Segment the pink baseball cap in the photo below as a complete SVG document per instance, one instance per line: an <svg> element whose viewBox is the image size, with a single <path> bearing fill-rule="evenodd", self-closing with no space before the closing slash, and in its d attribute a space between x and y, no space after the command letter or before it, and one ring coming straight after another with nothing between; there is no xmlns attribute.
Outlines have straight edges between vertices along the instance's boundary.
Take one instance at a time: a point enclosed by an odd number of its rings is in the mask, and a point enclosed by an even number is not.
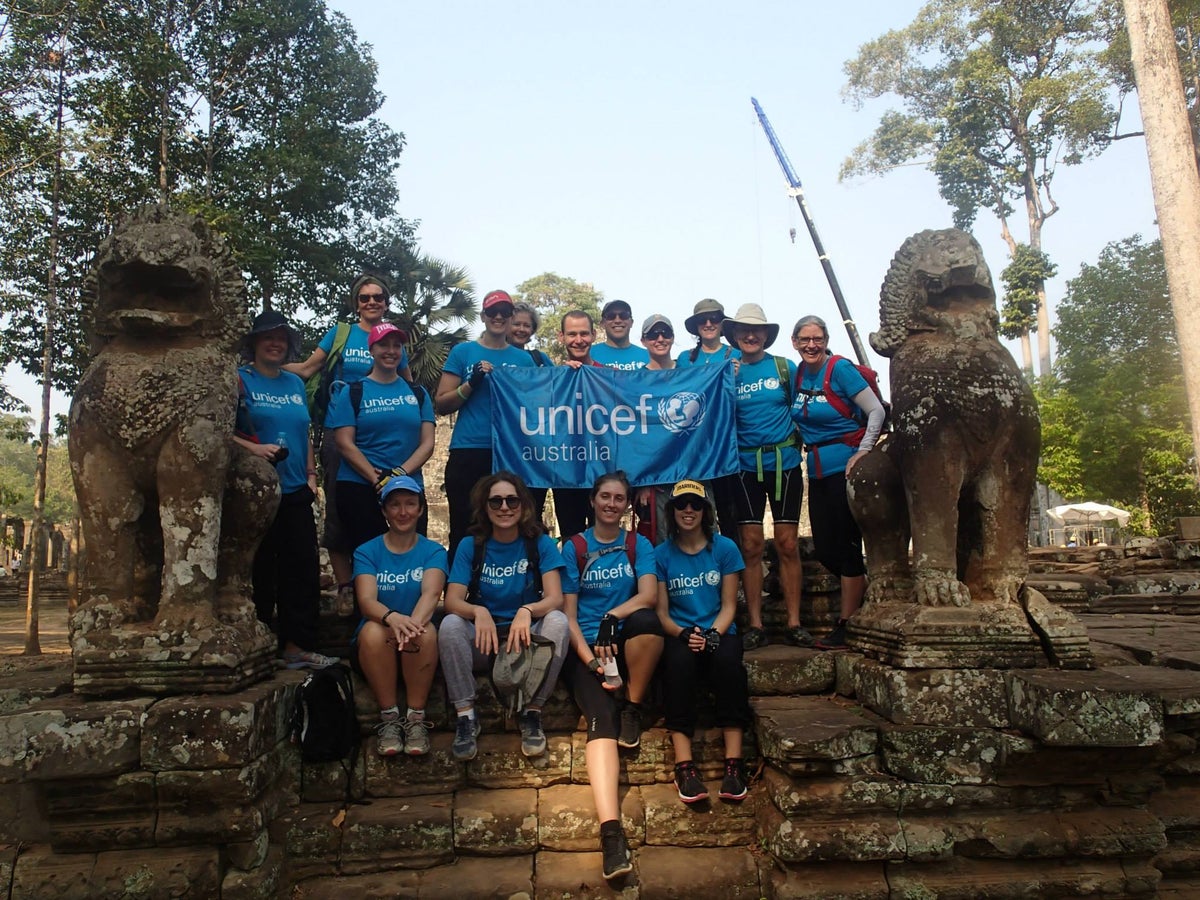
<svg viewBox="0 0 1200 900"><path fill-rule="evenodd" d="M511 297L506 291L500 290L493 290L486 294L482 303L482 309L485 311L499 304L508 304L510 307L515 305Z"/></svg>
<svg viewBox="0 0 1200 900"><path fill-rule="evenodd" d="M369 333L368 340L368 349L372 347L374 344L388 335L394 333L400 334L401 343L407 343L409 338L408 333L396 325L392 323L385 322L374 326Z"/></svg>

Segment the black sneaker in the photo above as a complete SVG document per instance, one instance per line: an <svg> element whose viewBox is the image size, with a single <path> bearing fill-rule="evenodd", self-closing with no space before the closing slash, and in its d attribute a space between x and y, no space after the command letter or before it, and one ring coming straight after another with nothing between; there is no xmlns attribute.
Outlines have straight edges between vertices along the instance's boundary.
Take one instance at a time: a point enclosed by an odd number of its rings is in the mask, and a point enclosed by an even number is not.
<svg viewBox="0 0 1200 900"><path fill-rule="evenodd" d="M726 758L725 763L725 773L720 788L719 797L726 801L740 801L747 796L748 790L742 760L738 758Z"/></svg>
<svg viewBox="0 0 1200 900"><path fill-rule="evenodd" d="M767 636L763 628L751 626L746 629L742 636L743 650L748 651L757 649L766 646L768 642Z"/></svg>
<svg viewBox="0 0 1200 900"><path fill-rule="evenodd" d="M477 717L457 716L455 737L452 746L452 754L455 760L468 761L474 759L477 754L477 738L481 729L481 725Z"/></svg>
<svg viewBox="0 0 1200 900"><path fill-rule="evenodd" d="M709 792L700 778L694 762L688 761L675 765L675 781L680 799L684 802L690 804L704 800L709 797Z"/></svg>
<svg viewBox="0 0 1200 900"><path fill-rule="evenodd" d="M540 710L526 710L519 715L519 725L521 736L521 749L524 756L529 757L539 756L545 753L547 748L547 740L542 727Z"/></svg>
<svg viewBox="0 0 1200 900"><path fill-rule="evenodd" d="M621 711L619 736L617 742L620 747L630 749L639 747L642 730L643 726L641 712L638 704L630 702L624 705Z"/></svg>
<svg viewBox="0 0 1200 900"><path fill-rule="evenodd" d="M631 872L633 867L626 837L622 829L609 834L601 834L601 840L603 860L602 867L602 874L605 879L612 879Z"/></svg>
<svg viewBox="0 0 1200 900"><path fill-rule="evenodd" d="M840 618L834 628L825 636L817 641L814 645L818 650L841 650L848 649L846 637L846 621Z"/></svg>
<svg viewBox="0 0 1200 900"><path fill-rule="evenodd" d="M805 629L800 625L789 628L786 633L785 637L788 643L800 647L810 647L814 645L814 637Z"/></svg>

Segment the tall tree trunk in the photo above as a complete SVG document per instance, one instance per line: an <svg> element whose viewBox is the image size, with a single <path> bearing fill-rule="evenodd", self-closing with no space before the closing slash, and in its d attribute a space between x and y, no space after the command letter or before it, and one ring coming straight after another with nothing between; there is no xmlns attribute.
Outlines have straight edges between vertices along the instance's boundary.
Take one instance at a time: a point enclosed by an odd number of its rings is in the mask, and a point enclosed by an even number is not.
<svg viewBox="0 0 1200 900"><path fill-rule="evenodd" d="M1022 356L1022 367L1031 382L1034 375L1034 370L1030 334L1027 328L1020 335L1020 344ZM1018 245L1009 228L1007 218L1002 216L1000 220L1001 226L1001 235L1009 251L1010 260L1016 255Z"/></svg>
<svg viewBox="0 0 1200 900"><path fill-rule="evenodd" d="M1034 370L1030 332L1027 330L1020 335L1020 344L1022 355L1022 365L1024 370L1029 376L1033 376Z"/></svg>
<svg viewBox="0 0 1200 900"><path fill-rule="evenodd" d="M1155 204L1165 260L1190 413L1193 444L1193 461L1200 444L1200 283L1194 276L1200 269L1200 180L1183 90L1175 40L1167 0L1124 0L1141 116L1145 130ZM1200 466L1194 474L1200 486Z"/></svg>

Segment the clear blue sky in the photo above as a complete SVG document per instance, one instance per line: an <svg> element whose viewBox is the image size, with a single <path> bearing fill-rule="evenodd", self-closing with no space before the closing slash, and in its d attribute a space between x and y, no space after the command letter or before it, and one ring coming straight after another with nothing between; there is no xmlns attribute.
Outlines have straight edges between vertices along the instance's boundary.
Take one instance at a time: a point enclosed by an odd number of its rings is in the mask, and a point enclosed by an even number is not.
<svg viewBox="0 0 1200 900"><path fill-rule="evenodd" d="M418 220L422 250L468 268L478 289L508 288L547 270L593 284L609 298L626 298L639 321L655 311L670 316L685 344L682 322L698 298L717 297L731 314L741 302L758 302L786 331L803 314L816 313L831 322L835 352L850 353L832 298L798 210L751 108L750 96L759 98L805 187L812 213L863 337L877 326L878 289L892 255L909 234L952 224L932 176L918 165L855 183L837 182L841 161L872 129L890 101L879 101L858 112L842 101L843 65L864 41L910 22L920 4L911 0L861 0L850 5L751 0L741 3L612 0L606 3L458 0L436 2L331 0L373 48L385 103L379 115L408 138L399 173L401 215ZM1098 159L1059 171L1053 189L1062 210L1046 224L1043 243L1062 273L1049 287L1052 313L1066 282L1108 242L1136 233L1156 237L1144 144L1136 139L1119 142ZM997 276L1007 256L995 218L983 212L974 229ZM10 384L33 406L37 387L10 374ZM795 357L783 339L772 349ZM1015 217L1013 227L1023 240L1024 223Z"/></svg>

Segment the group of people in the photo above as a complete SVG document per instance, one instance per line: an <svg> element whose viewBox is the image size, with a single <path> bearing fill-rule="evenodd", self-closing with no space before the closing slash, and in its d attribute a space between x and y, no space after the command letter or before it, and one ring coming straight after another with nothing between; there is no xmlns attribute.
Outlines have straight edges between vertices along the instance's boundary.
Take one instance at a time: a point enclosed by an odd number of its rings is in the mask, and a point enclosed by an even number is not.
<svg viewBox="0 0 1200 900"><path fill-rule="evenodd" d="M326 497L325 545L337 580L339 607L362 618L353 639L351 663L364 675L381 708L376 749L381 756L430 752L425 706L439 662L456 716L452 754L459 761L475 758L481 725L475 707L476 676L500 657L540 650L545 673L517 697L522 753L539 757L548 748L540 713L561 674L588 724L586 762L601 830L604 876L612 879L632 868L618 809L619 747L639 747L653 676L661 672L663 715L673 743L677 794L688 804L709 797L691 752L697 713L696 681L704 676L713 688L726 759L719 798L736 803L748 793L741 741L750 717L743 654L767 643L762 620L763 517L770 503L790 643L814 643L800 622L800 564L797 550L802 454L807 454L810 512L817 555L842 580L842 613L822 648L845 647L845 622L859 606L865 585L861 540L845 496L845 474L874 443L883 427L883 405L854 365L828 355L828 329L817 316L801 318L791 336L802 366L767 352L780 332L756 304L745 304L730 318L716 300L701 300L685 323L697 344L673 356L675 331L668 317L651 314L641 326L641 348L632 343L633 315L628 302L613 299L600 312L606 339L598 343L592 315L577 309L562 317L559 335L568 365L658 369L729 363L734 372L739 472L713 481L632 487L622 471L608 472L589 487L553 490L562 546L548 536L541 520L545 491L532 490L514 473L493 471L490 376L496 367L553 365L545 353L527 346L540 325L536 310L494 290L482 300L482 335L452 348L433 396L411 381L404 329L386 320L390 293L384 280L364 274L351 288L358 321L332 327L306 361L298 361L299 337L280 313L258 315L244 343L236 441L277 466L284 500L254 563L254 600L261 619L275 624L285 665L320 668L339 661L314 651L319 594L318 547L312 508L318 477L304 381L325 370L334 384L319 443ZM456 414L444 480L450 519L449 550L425 537L428 508L421 468L433 452L435 414ZM621 522L635 503L653 523L648 535L627 532ZM739 586L746 597L749 625L740 636L734 624Z"/></svg>

